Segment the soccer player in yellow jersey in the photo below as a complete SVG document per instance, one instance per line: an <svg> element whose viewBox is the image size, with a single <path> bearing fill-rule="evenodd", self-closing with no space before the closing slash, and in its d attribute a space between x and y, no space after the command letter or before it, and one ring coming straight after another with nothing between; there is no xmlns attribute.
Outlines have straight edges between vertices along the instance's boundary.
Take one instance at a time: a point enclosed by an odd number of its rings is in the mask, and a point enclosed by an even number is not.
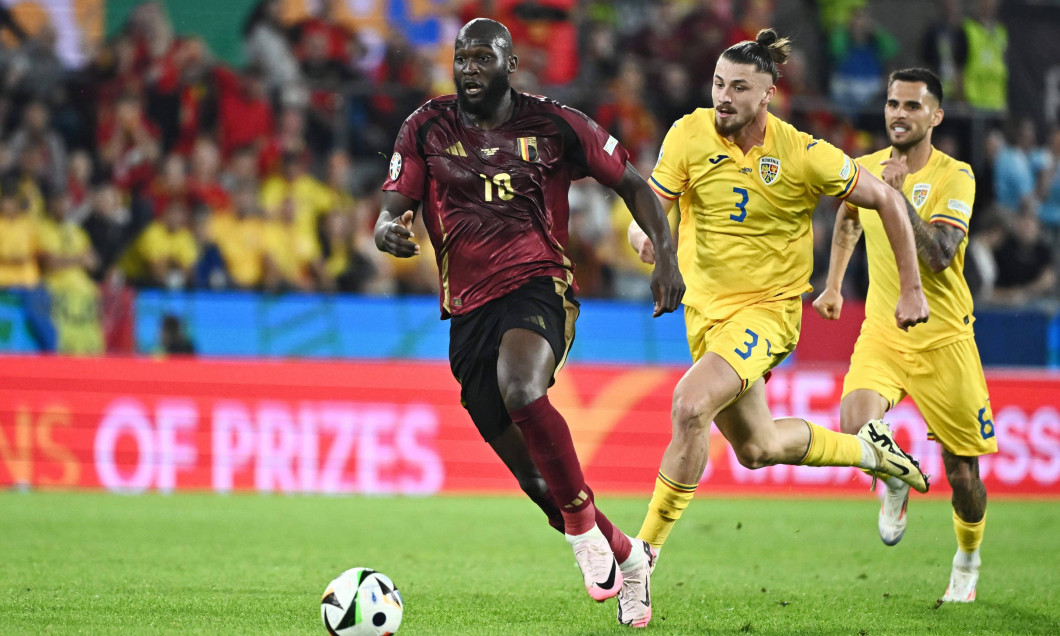
<svg viewBox="0 0 1060 636"><path fill-rule="evenodd" d="M694 363L675 388L672 406L672 438L663 457L649 510L638 537L659 549L694 494L707 462L710 424L714 422L731 445L740 463L751 469L777 464L858 466L903 479L921 492L929 487L916 462L897 447L883 421L868 422L856 435L838 433L795 417L772 419L765 396L764 377L796 347L801 323L801 294L812 289L808 283L812 265L811 215L821 195L832 195L878 211L898 260L901 286L892 320L899 331L925 321L929 311L920 284L912 233L898 194L825 141L814 139L768 113L767 108L776 91L777 68L790 54L790 43L766 28L754 40L734 44L719 57L713 77L713 109L700 109L676 122L667 135L650 182L667 211L680 200L678 259L687 287L684 298L687 335ZM630 241L646 261L653 259L651 243L638 227L630 226Z"/></svg>
<svg viewBox="0 0 1060 636"><path fill-rule="evenodd" d="M865 318L844 383L841 411L841 430L852 431L868 420L880 418L907 395L913 398L927 425L929 437L941 443L946 476L952 488L953 519L958 547L944 601L970 602L975 599L986 507L986 491L979 474L978 456L998 451L987 388L973 334L972 298L962 273L967 233L976 188L970 167L931 147L931 130L943 120L943 91L939 78L926 69L907 69L891 74L884 114L891 146L858 160L865 170L877 174L903 196L917 246L924 289L931 308L931 321L909 333L895 328L887 318L888 308L900 292L893 254L883 242L881 219L877 214L844 203L837 216L826 289L813 305L825 319L838 319L842 308L841 283L852 251L861 233L865 234L870 278ZM879 516L880 537L888 545L897 544L906 529L907 484L887 478L887 490Z"/></svg>

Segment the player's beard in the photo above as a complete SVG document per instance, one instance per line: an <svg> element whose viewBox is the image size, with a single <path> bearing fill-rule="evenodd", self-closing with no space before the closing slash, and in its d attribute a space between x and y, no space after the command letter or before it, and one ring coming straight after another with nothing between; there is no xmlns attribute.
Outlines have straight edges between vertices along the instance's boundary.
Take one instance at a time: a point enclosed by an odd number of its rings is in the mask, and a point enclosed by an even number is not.
<svg viewBox="0 0 1060 636"><path fill-rule="evenodd" d="M508 76L502 74L493 78L484 88L477 101L470 100L462 84L457 81L456 88L459 108L468 114L478 117L488 116L498 109L504 97L510 89L510 81Z"/></svg>
<svg viewBox="0 0 1060 636"><path fill-rule="evenodd" d="M908 151L922 141L926 137L926 132L918 137L914 138L910 136L901 142L897 142L892 138L890 139L892 147L904 153Z"/></svg>
<svg viewBox="0 0 1060 636"><path fill-rule="evenodd" d="M735 117L731 117L722 121L715 116L715 126L718 133L723 136L733 135L739 132L751 119L740 117L738 110Z"/></svg>

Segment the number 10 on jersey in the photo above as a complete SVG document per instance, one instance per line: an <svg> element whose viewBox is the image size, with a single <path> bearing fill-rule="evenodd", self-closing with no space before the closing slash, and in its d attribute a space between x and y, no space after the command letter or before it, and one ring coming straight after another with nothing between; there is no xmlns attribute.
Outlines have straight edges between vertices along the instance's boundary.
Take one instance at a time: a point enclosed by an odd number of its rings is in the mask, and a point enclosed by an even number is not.
<svg viewBox="0 0 1060 636"><path fill-rule="evenodd" d="M511 175L507 173L499 173L491 178L484 174L479 175L485 181L485 187L484 200L492 203L495 189L496 195L500 200L506 201L514 198L514 192L511 186Z"/></svg>

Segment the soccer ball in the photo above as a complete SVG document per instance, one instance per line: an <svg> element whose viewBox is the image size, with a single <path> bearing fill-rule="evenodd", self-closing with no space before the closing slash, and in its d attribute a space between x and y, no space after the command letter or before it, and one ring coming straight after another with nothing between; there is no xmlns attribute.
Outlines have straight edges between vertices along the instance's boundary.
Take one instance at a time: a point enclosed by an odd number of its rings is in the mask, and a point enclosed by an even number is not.
<svg viewBox="0 0 1060 636"><path fill-rule="evenodd" d="M321 603L321 615L325 627L331 636L385 636L396 633L401 623L403 614L403 598L390 578L372 569L358 567L345 571L330 583L324 592Z"/></svg>

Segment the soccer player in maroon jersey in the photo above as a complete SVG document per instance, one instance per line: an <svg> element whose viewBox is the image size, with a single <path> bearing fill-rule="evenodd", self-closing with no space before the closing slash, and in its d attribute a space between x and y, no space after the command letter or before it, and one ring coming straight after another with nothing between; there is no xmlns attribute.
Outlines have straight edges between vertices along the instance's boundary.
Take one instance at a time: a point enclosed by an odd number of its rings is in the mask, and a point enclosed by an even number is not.
<svg viewBox="0 0 1060 636"><path fill-rule="evenodd" d="M617 141L585 115L546 98L515 92L508 81L519 65L507 27L490 19L474 19L463 27L456 38L453 67L456 95L431 100L407 118L396 141L375 233L376 247L401 258L418 254L410 229L415 211L422 207L425 225L436 253L440 276L442 319L451 318L450 366L461 387L461 400L483 437L515 475L524 491L542 508L572 546L589 594L598 602L619 594L619 622L643 627L651 618L649 579L651 552L644 543L623 534L597 509L581 470L566 421L550 403L546 393L569 350L578 313L572 264L565 254L568 235L568 191L571 182L589 175L618 192L660 253L651 281L655 317L678 308L684 289L669 228L658 200Z"/></svg>

